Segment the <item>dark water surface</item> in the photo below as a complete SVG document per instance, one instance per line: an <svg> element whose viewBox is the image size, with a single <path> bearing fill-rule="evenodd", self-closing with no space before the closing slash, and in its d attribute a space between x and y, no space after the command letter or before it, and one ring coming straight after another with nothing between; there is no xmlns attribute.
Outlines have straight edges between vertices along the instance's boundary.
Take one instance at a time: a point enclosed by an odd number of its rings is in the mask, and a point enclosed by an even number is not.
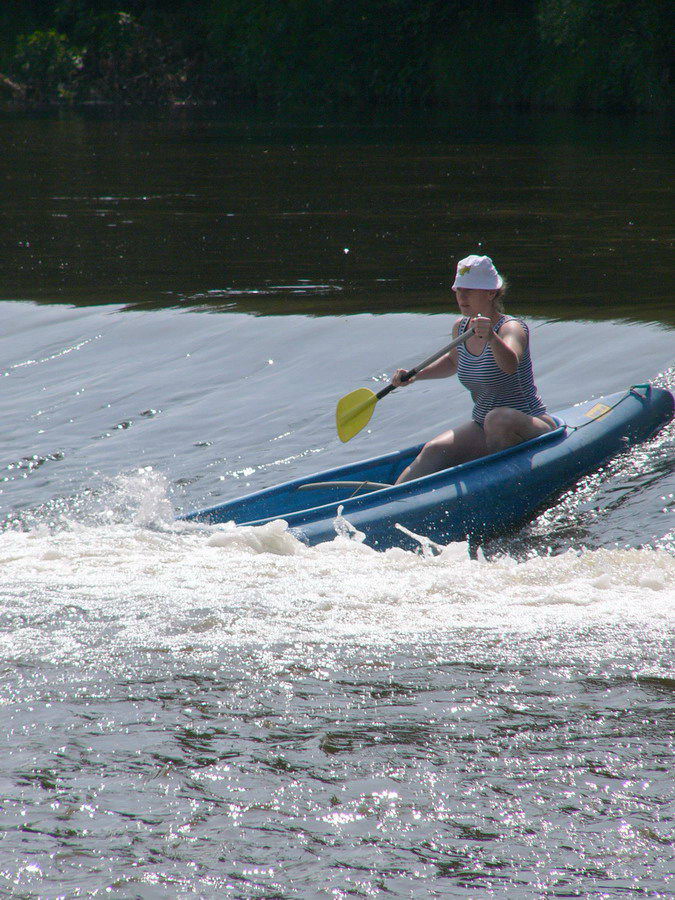
<svg viewBox="0 0 675 900"><path fill-rule="evenodd" d="M57 119L0 118L3 179L3 286L5 297L72 303L125 303L133 307L185 305L261 313L379 312L445 309L449 274L458 256L480 249L493 255L513 282L519 310L571 319L620 315L675 324L672 297L670 176L672 159L667 138L654 135L643 122L599 120L581 127L575 120L493 118L484 124L465 114L446 129L413 128L344 130L328 127L285 129L181 117L166 121L113 121L65 114Z"/></svg>
<svg viewBox="0 0 675 900"><path fill-rule="evenodd" d="M309 550L276 523L261 529L177 525L174 515L286 479L413 443L469 416L468 398L454 381L421 383L382 401L368 429L345 446L335 438L335 400L355 387L381 385L396 365L411 365L445 343L454 318L448 278L456 257L481 249L492 254L512 282L509 310L530 323L539 387L551 410L648 380L675 387L668 148L660 135L598 121L458 120L452 127L363 129L232 126L204 115L153 121L113 120L70 113L57 117L0 116L0 347L2 360L0 498L0 896L23 897L671 897L675 816L672 802L675 431L673 426L584 479L526 526L497 540L473 561L460 543L433 557L398 549L379 554L346 536Z"/></svg>

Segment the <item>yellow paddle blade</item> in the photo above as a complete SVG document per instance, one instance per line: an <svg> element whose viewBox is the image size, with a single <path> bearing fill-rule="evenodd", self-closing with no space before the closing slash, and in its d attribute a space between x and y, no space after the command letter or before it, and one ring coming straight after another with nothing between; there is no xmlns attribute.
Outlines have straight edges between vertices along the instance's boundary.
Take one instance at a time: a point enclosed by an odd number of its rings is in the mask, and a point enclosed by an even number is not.
<svg viewBox="0 0 675 900"><path fill-rule="evenodd" d="M360 388L341 398L337 404L336 417L337 430L339 438L344 442L348 441L364 428L371 418L377 399L376 394L367 388Z"/></svg>

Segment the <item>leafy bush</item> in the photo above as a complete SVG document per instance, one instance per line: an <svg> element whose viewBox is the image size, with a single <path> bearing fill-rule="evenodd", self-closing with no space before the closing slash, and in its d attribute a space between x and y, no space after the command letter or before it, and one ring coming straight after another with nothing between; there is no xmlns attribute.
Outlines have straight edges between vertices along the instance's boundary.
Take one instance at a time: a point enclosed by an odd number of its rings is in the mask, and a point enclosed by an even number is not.
<svg viewBox="0 0 675 900"><path fill-rule="evenodd" d="M118 0L0 0L0 52L8 43L2 32L33 31L19 38L12 74L24 82L31 100L78 98L130 103L160 103L194 99L282 109L315 107L372 110L378 107L461 106L477 110L500 106L617 110L667 110L669 105L669 69L672 14L665 0L348 0L159 0Z"/></svg>
<svg viewBox="0 0 675 900"><path fill-rule="evenodd" d="M546 74L544 95L553 106L583 109L620 109L631 108L651 110L667 107L669 98L669 36L672 32L672 12L665 0L603 0L602 4L594 0L539 0L538 24L543 46Z"/></svg>
<svg viewBox="0 0 675 900"><path fill-rule="evenodd" d="M67 37L53 29L35 31L28 35L19 35L15 59L16 65L25 84L29 96L39 101L43 101L55 97L62 99L70 99L74 96L78 76L83 66L83 59L81 50L71 45Z"/></svg>

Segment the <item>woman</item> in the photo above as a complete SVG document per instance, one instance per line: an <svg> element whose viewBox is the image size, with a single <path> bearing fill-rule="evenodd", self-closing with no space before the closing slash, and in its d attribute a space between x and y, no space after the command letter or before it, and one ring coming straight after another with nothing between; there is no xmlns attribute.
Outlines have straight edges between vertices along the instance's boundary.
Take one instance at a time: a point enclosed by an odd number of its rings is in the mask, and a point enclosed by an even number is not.
<svg viewBox="0 0 675 900"><path fill-rule="evenodd" d="M457 337L473 326L475 333L456 348L406 382L401 380L407 371L399 368L391 380L396 387L422 379L441 378L457 374L460 381L471 393L474 403L472 420L439 435L427 443L414 461L402 472L396 483L400 483L504 449L543 434L556 427L555 421L549 416L535 386L529 351L529 331L524 323L504 313L502 300L506 285L488 256L470 255L459 262L453 287L462 317L454 324L453 337Z"/></svg>

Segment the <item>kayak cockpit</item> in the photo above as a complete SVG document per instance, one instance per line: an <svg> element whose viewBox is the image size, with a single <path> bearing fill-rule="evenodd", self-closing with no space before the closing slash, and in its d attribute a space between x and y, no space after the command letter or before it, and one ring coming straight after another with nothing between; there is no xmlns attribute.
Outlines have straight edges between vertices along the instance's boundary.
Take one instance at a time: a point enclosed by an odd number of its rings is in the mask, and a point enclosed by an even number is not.
<svg viewBox="0 0 675 900"><path fill-rule="evenodd" d="M506 450L443 470L399 485L395 484L397 478L422 449L422 444L379 457L315 474L256 492L183 517L187 520L198 520L213 523L233 521L238 524L261 524L272 519L285 519L290 524L321 513L327 516L336 515L339 505L347 504L349 509L369 505L378 506L393 498L434 491L447 482L463 478L467 470L487 465L492 461L508 455L535 452L538 445L563 438L566 430L565 424L559 421L559 427L545 434Z"/></svg>
<svg viewBox="0 0 675 900"><path fill-rule="evenodd" d="M188 520L196 519L213 523L229 521L240 523L259 523L274 518L287 519L291 516L306 513L324 507L335 507L348 500L372 495L376 492L393 489L397 477L421 449L421 445L366 461L362 461L308 476L256 492L183 517Z"/></svg>

